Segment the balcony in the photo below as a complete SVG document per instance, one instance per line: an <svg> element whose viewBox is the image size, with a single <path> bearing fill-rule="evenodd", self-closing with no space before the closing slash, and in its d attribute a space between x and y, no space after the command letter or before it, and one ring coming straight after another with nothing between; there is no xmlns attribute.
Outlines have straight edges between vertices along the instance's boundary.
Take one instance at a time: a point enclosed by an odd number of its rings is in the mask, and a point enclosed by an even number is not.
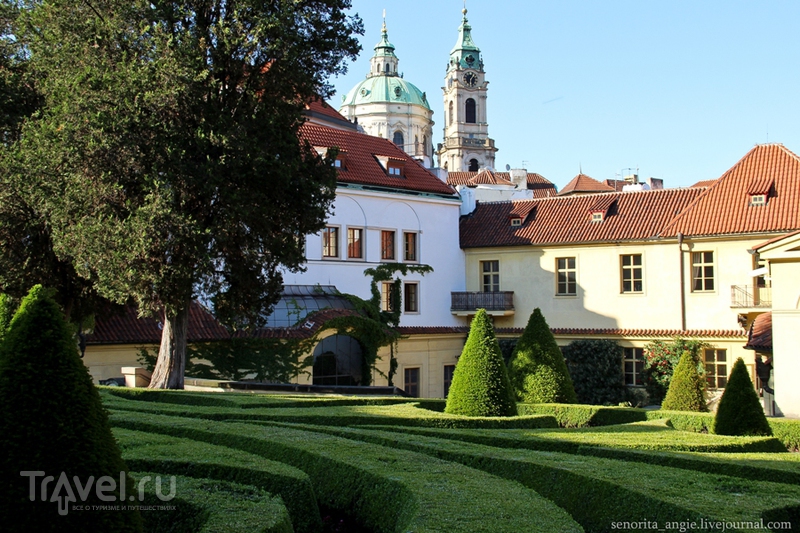
<svg viewBox="0 0 800 533"><path fill-rule="evenodd" d="M756 309L771 308L771 287L755 287L751 285L731 285L731 308L744 309Z"/></svg>
<svg viewBox="0 0 800 533"><path fill-rule="evenodd" d="M500 292L451 292L451 313L457 316L465 316L474 315L477 309L485 309L487 313L493 316L506 316L514 314L513 295L513 291L504 291Z"/></svg>

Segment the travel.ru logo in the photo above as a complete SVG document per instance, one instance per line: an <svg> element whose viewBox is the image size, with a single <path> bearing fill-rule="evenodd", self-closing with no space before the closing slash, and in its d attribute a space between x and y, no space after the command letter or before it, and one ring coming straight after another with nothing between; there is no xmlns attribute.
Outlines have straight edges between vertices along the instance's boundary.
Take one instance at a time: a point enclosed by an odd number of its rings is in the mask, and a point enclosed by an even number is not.
<svg viewBox="0 0 800 533"><path fill-rule="evenodd" d="M73 476L71 481L65 472L61 472L57 480L54 476L47 476L44 471L21 471L20 476L29 478L29 499L34 502L37 498L37 487L39 491L39 498L45 502L50 494L49 502L58 502L58 511L60 515L67 515L71 502L86 502L92 492L93 485L96 498L103 502L116 502L137 501L136 497L132 494L126 501L126 472L121 471L118 480L110 476L102 476L95 481L95 477L91 476L84 482L77 476ZM161 476L155 476L155 494L162 501L171 501L176 495L176 476L170 476L170 490L168 494L163 494ZM144 476L138 482L138 501L142 502L145 498L145 487L152 480L152 476ZM50 491L50 485L54 480L55 484Z"/></svg>

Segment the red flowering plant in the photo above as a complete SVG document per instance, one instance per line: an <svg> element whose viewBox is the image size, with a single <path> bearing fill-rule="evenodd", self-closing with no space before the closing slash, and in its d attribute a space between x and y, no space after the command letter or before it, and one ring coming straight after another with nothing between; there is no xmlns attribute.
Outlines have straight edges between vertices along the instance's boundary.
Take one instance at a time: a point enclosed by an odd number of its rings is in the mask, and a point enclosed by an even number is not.
<svg viewBox="0 0 800 533"><path fill-rule="evenodd" d="M650 399L650 403L660 403L666 395L674 371L684 351L690 352L698 366L698 372L703 375L704 369L700 355L709 344L695 340L686 340L678 337L669 343L659 340L655 340L647 344L644 349L644 355L645 361L642 373L642 380Z"/></svg>

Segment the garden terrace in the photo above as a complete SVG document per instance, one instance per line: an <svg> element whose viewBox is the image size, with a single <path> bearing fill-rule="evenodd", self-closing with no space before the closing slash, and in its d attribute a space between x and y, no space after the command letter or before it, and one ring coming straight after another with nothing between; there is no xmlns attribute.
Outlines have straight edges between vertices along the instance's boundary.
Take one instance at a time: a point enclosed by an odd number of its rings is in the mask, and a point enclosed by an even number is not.
<svg viewBox="0 0 800 533"><path fill-rule="evenodd" d="M165 525L164 514L144 513L146 531L335 531L321 517L332 512L357 524L337 531L394 532L612 531L625 521L688 522L701 520L735 522L734 531L758 530L760 521L798 521L800 494L800 455L787 452L800 426L790 421L772 422L784 432L776 437L731 437L678 429L674 426L701 430L711 424L706 417L617 408L520 405L523 416L493 419L461 417L440 412L442 402L391 398L317 397L104 389L101 393L123 453L133 476L178 475L175 520Z"/></svg>

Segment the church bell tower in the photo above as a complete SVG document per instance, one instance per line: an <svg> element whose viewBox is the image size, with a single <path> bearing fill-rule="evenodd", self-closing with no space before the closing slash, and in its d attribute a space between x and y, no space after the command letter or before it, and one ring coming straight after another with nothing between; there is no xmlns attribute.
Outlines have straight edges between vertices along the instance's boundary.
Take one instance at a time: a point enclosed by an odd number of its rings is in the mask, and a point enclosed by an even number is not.
<svg viewBox="0 0 800 533"><path fill-rule="evenodd" d="M444 98L444 142L438 147L439 166L449 171L477 171L484 168L494 170L496 149L493 140L488 135L487 110L487 89L488 83L485 79L484 63L479 49L471 38L471 27L468 23L466 7L462 12L463 16L457 43L450 53L443 90Z"/></svg>

